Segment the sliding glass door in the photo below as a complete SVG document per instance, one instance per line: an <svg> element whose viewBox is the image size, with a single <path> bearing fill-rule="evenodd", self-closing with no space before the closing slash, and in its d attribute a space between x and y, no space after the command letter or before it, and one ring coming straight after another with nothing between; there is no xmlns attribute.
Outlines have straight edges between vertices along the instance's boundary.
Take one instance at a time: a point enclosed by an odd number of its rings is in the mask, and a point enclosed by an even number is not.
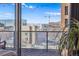
<svg viewBox="0 0 79 59"><path fill-rule="evenodd" d="M60 21L60 4L50 3L22 3L21 6L21 17L22 15L21 23L22 21L21 28L21 49L22 55L58 55L58 48L59 40L61 36ZM56 7L56 8L54 7L55 5Z"/></svg>

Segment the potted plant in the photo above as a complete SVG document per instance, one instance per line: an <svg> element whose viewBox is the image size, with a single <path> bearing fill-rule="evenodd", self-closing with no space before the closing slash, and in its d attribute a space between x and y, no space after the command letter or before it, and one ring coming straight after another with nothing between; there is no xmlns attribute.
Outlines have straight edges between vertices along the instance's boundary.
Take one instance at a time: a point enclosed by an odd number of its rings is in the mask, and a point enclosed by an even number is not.
<svg viewBox="0 0 79 59"><path fill-rule="evenodd" d="M71 20L71 23L69 31L67 35L64 33L63 33L61 38L60 41L60 46L59 44L60 53L68 44L68 53L69 51L68 55L78 55L79 53L79 21L75 20L77 19L71 18L74 20Z"/></svg>

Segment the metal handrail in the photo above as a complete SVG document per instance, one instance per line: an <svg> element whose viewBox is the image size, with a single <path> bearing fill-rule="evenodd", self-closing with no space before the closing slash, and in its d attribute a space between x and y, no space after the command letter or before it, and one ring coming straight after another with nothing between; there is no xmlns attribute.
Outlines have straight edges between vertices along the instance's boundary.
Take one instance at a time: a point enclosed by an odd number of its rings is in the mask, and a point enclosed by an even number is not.
<svg viewBox="0 0 79 59"><path fill-rule="evenodd" d="M23 32L65 32L63 31L20 31ZM9 31L3 30L5 31L0 31L1 32L16 32L14 31Z"/></svg>

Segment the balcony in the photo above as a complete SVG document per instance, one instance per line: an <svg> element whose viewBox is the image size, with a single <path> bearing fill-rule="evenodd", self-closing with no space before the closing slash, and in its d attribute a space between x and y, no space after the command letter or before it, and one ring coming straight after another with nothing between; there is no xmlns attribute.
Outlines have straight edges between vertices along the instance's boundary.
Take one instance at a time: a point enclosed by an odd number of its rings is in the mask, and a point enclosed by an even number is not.
<svg viewBox="0 0 79 59"><path fill-rule="evenodd" d="M21 31L21 55L27 55L25 56L30 55L36 55L34 56L38 55L42 55L40 56L46 55L50 56L54 55L58 56L56 55L59 55L58 44L59 46L59 39L61 38L62 32L60 31ZM10 51L14 51L16 54L16 47L15 49L16 45L15 40L16 42L15 35L15 31L0 31L0 37L1 41L4 41L5 39L6 43L6 49L2 49L0 50L4 52L5 51L6 52L10 50Z"/></svg>
<svg viewBox="0 0 79 59"><path fill-rule="evenodd" d="M27 31L29 30L25 31L26 29L27 28L23 28L21 32L21 55L24 56L30 56L28 55L33 56L46 56L46 55L48 56L52 56L56 55L54 56L60 55L59 52L58 48L59 49L58 47L60 42L61 41L59 41L62 35L62 31L45 31L47 30L43 31L42 30L38 31L40 30L34 31L35 30ZM8 53L9 52L14 55L15 53L16 55L16 40L15 36L16 38L15 31L15 25L8 25L6 26L1 26L0 29L3 29L1 30L0 31L0 41L6 41L6 49L0 49L0 55L2 55L2 53L5 53L3 52ZM9 23L9 21L12 23L16 23L10 20L5 21L4 19L4 21L0 21L0 23L5 25L5 24ZM29 25L22 25L27 27Z"/></svg>

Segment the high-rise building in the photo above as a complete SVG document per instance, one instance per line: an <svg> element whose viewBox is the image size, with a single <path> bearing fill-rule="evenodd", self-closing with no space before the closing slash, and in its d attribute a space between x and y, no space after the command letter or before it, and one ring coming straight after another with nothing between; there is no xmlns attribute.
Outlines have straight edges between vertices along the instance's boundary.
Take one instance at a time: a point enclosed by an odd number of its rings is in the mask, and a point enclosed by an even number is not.
<svg viewBox="0 0 79 59"><path fill-rule="evenodd" d="M70 25L73 19L74 20L78 20L79 22L79 3L62 3L61 6L61 28L64 29L64 27L66 31Z"/></svg>
<svg viewBox="0 0 79 59"><path fill-rule="evenodd" d="M61 26L62 30L66 31L67 30L68 30L69 21L70 17L70 4L66 3L62 3L61 6Z"/></svg>

